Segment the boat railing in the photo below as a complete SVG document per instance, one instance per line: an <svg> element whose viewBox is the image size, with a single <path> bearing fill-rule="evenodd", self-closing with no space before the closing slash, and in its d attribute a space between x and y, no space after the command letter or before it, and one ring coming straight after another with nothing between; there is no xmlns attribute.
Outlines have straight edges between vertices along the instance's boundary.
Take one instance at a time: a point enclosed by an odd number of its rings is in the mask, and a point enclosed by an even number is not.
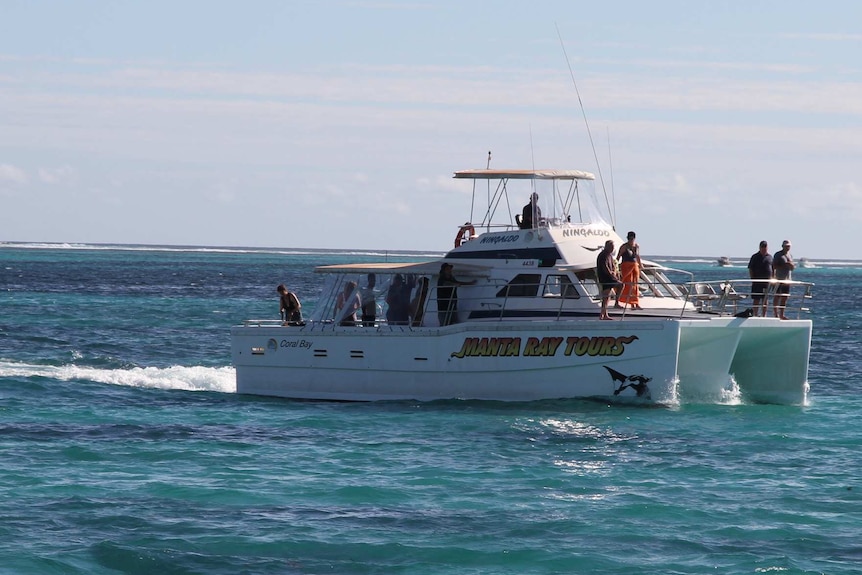
<svg viewBox="0 0 862 575"><path fill-rule="evenodd" d="M355 327L393 328L401 330L422 327L433 327L468 320L539 319L549 321L570 319L574 317L590 317L598 313L597 305L601 298L598 285L592 277L580 278L578 284L572 282L569 275L545 275L542 281L513 284L503 279L488 278L475 289L469 286L458 287L456 312L450 315L444 307L438 307L438 287L430 285L420 313L413 311L407 322L388 322L383 309L378 306L378 314L373 322L356 321ZM751 290L752 279L691 281L663 285L660 291L654 285L640 280L636 285L644 311L631 315L643 316L687 317L692 314L745 317L758 315ZM764 293L768 315L798 319L810 314L813 301L813 283L772 279ZM244 327L300 327L308 325L310 329L336 325L333 319L307 319L302 322L284 322L279 319L248 319L243 322ZM623 305L621 314L624 318L631 313L631 305ZM779 286L787 286L787 293L778 293ZM616 300L612 295L608 305L617 312L613 306ZM786 303L776 296L787 296Z"/></svg>
<svg viewBox="0 0 862 575"><path fill-rule="evenodd" d="M248 319L244 320L242 325L245 327L269 327L292 326L297 326L304 325L305 322L285 322L280 319L274 319L270 318L268 319Z"/></svg>
<svg viewBox="0 0 862 575"><path fill-rule="evenodd" d="M571 217L543 217L530 228L523 227L517 215L515 222L494 222L490 223L484 222L475 225L476 231L492 232L507 231L514 231L527 229L540 230L563 227L572 225ZM480 236L474 235L471 239L475 239ZM470 240L469 239L465 239L465 243Z"/></svg>
<svg viewBox="0 0 862 575"><path fill-rule="evenodd" d="M744 280L729 280L694 281L683 284L687 301L698 311L715 315L731 315L739 317L748 317L759 314L755 308L765 306L771 315L798 319L811 313L813 301L813 283L788 280L763 280L769 284L763 294L753 294L751 289L753 280L748 279ZM755 305L754 297L763 298L759 305ZM779 290L785 287L786 291L782 294Z"/></svg>
<svg viewBox="0 0 862 575"><path fill-rule="evenodd" d="M490 288L496 290L497 298L489 297L489 290L472 298L469 290L461 289L458 300L459 318L464 319L465 312L471 319L497 320L510 319L515 317L551 320L569 319L573 316L588 316L597 312L596 305L602 297L596 282L590 278L580 280L581 291L572 283L550 286L546 278L544 282L513 285L502 280L489 279ZM640 281L632 285L638 291L646 315L684 316L695 313L722 316L749 317L755 315L750 279L733 280L692 281L664 284L661 290L656 289L656 285ZM784 280L770 280L764 296L770 315L797 319L811 313L814 283ZM623 318L632 310L631 306L622 304ZM787 293L781 294L777 289L783 285L788 287ZM433 287L428 300L436 300L436 292ZM616 302L616 296L612 295L609 302L610 307ZM786 296L786 301L776 300L776 296ZM774 311L776 302L782 310ZM588 300L588 304L579 303L579 300Z"/></svg>

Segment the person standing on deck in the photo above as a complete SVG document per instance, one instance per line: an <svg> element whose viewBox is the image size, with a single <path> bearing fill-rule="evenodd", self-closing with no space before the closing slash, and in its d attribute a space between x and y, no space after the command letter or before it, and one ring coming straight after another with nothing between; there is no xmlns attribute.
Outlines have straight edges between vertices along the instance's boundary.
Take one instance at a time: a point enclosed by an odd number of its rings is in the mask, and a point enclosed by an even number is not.
<svg viewBox="0 0 862 575"><path fill-rule="evenodd" d="M791 272L795 269L795 265L790 254L791 242L785 239L782 243L782 250L776 252L773 258L773 266L775 279L780 280L791 280ZM790 284L778 284L776 288L776 293L773 300L773 310L775 317L786 320L785 312L786 304L789 296Z"/></svg>
<svg viewBox="0 0 862 575"><path fill-rule="evenodd" d="M391 325L407 325L409 322L410 294L415 281L412 276L409 276L406 282L401 274L395 274L391 284L387 292L386 301L388 307L386 313L387 322Z"/></svg>
<svg viewBox="0 0 862 575"><path fill-rule="evenodd" d="M616 258L620 260L621 276L623 286L617 300L618 302L627 303L633 308L631 309L640 310L644 309L639 305L639 297L638 282L641 266L640 252L639 245L635 240L636 236L635 231L629 231L627 235L627 242L621 245Z"/></svg>
<svg viewBox="0 0 862 575"><path fill-rule="evenodd" d="M752 280L761 280L759 281L752 281L751 292L754 307L753 312L755 316L759 315L762 317L766 317L767 298L766 293L769 286L769 281L772 277L773 273L773 257L768 253L768 243L764 240L759 243L759 251L753 254L750 259L748 265L749 275Z"/></svg>
<svg viewBox="0 0 862 575"><path fill-rule="evenodd" d="M342 292L337 295L335 308L336 314L336 319L341 318L339 322L340 326L356 326L358 321L357 313L361 308L361 298L355 281L346 281Z"/></svg>
<svg viewBox="0 0 862 575"><path fill-rule="evenodd" d="M609 298L611 291L619 290L621 286L620 280L616 270L614 252L614 244L613 240L607 240L602 251L598 254L596 265L597 280L599 285L601 296L601 307L600 320L611 320L607 310Z"/></svg>
<svg viewBox="0 0 862 575"><path fill-rule="evenodd" d="M375 291L376 281L376 275L373 273L367 273L367 285L360 290L360 297L362 305L361 315L362 325L366 327L373 327L376 319L376 295Z"/></svg>

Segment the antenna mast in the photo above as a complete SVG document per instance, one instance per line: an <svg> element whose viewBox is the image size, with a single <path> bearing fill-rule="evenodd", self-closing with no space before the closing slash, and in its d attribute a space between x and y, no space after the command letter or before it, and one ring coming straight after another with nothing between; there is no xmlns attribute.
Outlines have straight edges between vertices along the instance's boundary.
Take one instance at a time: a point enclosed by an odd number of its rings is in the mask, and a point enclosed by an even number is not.
<svg viewBox="0 0 862 575"><path fill-rule="evenodd" d="M578 100L582 113L591 146L594 156L601 186L604 194L607 207L612 219L615 220L615 214L611 213L611 208L600 165L590 128L582 101L575 79L573 72L558 25L555 25L570 75ZM615 226L615 221L611 223Z"/></svg>

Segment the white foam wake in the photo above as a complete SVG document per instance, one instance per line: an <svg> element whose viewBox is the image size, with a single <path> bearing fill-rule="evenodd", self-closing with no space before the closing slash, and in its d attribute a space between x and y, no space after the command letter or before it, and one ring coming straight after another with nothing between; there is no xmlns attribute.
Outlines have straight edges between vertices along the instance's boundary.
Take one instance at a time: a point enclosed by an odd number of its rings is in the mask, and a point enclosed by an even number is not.
<svg viewBox="0 0 862 575"><path fill-rule="evenodd" d="M0 377L45 377L64 381L75 380L85 380L100 383L133 387L182 390L191 391L213 391L231 393L236 392L235 369L231 367L174 366L166 368L158 368L152 367L124 369L104 369L72 365L56 366L33 365L15 362L0 361Z"/></svg>

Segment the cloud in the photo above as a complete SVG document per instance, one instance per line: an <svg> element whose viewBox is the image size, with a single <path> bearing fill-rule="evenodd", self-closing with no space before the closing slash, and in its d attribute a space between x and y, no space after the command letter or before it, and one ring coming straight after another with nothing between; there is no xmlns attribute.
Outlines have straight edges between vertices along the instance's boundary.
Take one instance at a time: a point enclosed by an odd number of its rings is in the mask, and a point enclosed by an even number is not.
<svg viewBox="0 0 862 575"><path fill-rule="evenodd" d="M862 34L834 33L792 33L790 34L781 34L777 37L793 40L817 41L834 42L862 42Z"/></svg>
<svg viewBox="0 0 862 575"><path fill-rule="evenodd" d="M24 170L13 165L3 163L5 164L0 164L0 185L6 184L19 185L25 185L29 183L29 178Z"/></svg>
<svg viewBox="0 0 862 575"><path fill-rule="evenodd" d="M556 69L503 67L326 65L285 71L238 72L213 66L147 63L66 61L52 67L16 67L13 82L0 91L0 109L12 111L0 123L0 147L33 154L25 165L46 165L29 178L15 157L0 165L0 190L39 184L56 198L92 201L99 191L118 202L147 197L194 216L203 210L236 219L238 205L249 211L248 219L313 214L280 230L274 239L298 246L318 243L322 213L331 225L326 242L378 241L377 246L410 241L422 248L451 243L451 223L466 220L472 186L452 178L451 170L486 166L488 149L494 150L492 168L528 167L594 169L578 103L568 76ZM733 215L736 211L765 213L780 195L788 205L816 207L815 198L845 210L842 217L858 217L859 185L853 166L862 149L857 127L862 111L862 82L804 75L805 69L795 65L684 60L638 61L635 72L624 61L585 62L577 78L594 134L601 135L607 125L613 141L614 173L620 206L636 219L654 213L658 235L669 221L698 220L705 214ZM378 237L363 224L373 210L374 219L389 222ZM800 209L795 226L816 212ZM250 224L248 239L268 227ZM93 209L109 209L101 199Z"/></svg>
<svg viewBox="0 0 862 575"><path fill-rule="evenodd" d="M40 182L51 185L58 184L67 183L74 180L75 176L75 170L69 166L63 166L59 168L38 168L37 175Z"/></svg>
<svg viewBox="0 0 862 575"><path fill-rule="evenodd" d="M830 222L841 221L855 222L857 226L862 223L862 186L857 182L841 182L829 185L816 190L810 190L796 201L788 204L789 208L801 216L815 214Z"/></svg>
<svg viewBox="0 0 862 575"><path fill-rule="evenodd" d="M200 65L154 67L116 62L95 69L68 61L62 71L36 69L18 76L19 91L0 96L0 106L21 111L25 122L63 117L62 128L85 116L92 130L137 122L144 131L151 126L147 114L184 115L186 122L205 117L225 119L243 117L290 126L351 125L380 126L386 124L395 129L437 125L448 118L499 121L503 112L515 121L556 122L561 115L573 120L578 113L577 99L567 76L556 69L529 68L513 69L484 66L401 66L340 65L282 72L237 72L227 69L201 69ZM782 122L793 123L814 113L862 115L862 82L844 82L799 75L807 70L794 64L770 64L743 62L708 62L693 60L645 60L632 67L632 62L589 63L578 82L587 109L592 114L616 114L623 110L639 110L641 117L646 113L783 113ZM749 73L771 71L770 79ZM22 86L43 86L41 94ZM172 117L164 122L175 125L178 120Z"/></svg>

